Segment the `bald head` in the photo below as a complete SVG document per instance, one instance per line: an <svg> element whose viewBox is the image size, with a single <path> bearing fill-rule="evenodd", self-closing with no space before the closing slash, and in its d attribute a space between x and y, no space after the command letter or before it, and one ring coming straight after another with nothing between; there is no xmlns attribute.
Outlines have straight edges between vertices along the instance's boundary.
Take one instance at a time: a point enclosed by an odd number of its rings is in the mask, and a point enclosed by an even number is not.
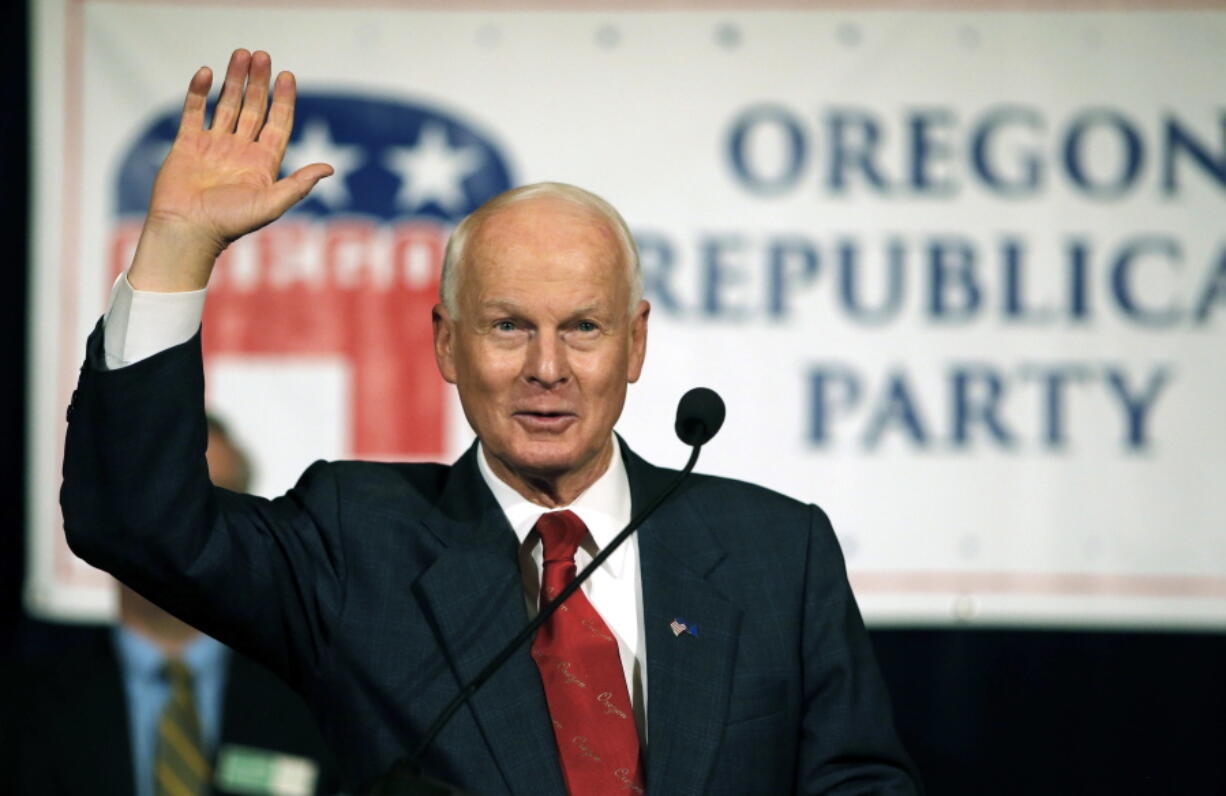
<svg viewBox="0 0 1226 796"><path fill-rule="evenodd" d="M542 182L513 189L491 199L460 222L448 241L440 282L440 301L454 319L459 317L460 303L460 287L475 241L489 238L487 229L494 219L521 204L531 203L535 209L555 210L552 223L577 222L585 226L603 228L607 235L607 243L618 267L625 269L629 299L626 313L632 313L642 297L643 285L637 247L627 225L615 208L599 196L578 187L562 183Z"/></svg>

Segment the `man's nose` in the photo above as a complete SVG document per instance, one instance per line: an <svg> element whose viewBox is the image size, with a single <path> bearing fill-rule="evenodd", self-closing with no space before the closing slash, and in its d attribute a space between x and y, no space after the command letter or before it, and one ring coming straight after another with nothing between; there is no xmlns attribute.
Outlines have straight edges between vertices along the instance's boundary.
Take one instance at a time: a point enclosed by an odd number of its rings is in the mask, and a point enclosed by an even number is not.
<svg viewBox="0 0 1226 796"><path fill-rule="evenodd" d="M529 346L528 356L525 365L525 378L546 388L550 388L567 380L570 374L566 348L556 333L550 333L542 331L534 336Z"/></svg>

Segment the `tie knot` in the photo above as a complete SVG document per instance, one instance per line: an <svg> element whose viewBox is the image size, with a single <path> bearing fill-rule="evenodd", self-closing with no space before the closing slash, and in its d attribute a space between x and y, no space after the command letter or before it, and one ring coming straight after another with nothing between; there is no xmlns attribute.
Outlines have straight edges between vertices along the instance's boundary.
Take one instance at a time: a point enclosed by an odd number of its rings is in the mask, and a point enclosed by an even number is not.
<svg viewBox="0 0 1226 796"><path fill-rule="evenodd" d="M165 678L172 686L185 686L189 688L192 686L193 674L191 670L183 660L178 658L170 658L165 661L162 671Z"/></svg>
<svg viewBox="0 0 1226 796"><path fill-rule="evenodd" d="M541 536L543 548L543 558L545 562L573 562L576 551L587 533L587 528L581 519L571 511L565 510L543 514L536 523L535 529Z"/></svg>

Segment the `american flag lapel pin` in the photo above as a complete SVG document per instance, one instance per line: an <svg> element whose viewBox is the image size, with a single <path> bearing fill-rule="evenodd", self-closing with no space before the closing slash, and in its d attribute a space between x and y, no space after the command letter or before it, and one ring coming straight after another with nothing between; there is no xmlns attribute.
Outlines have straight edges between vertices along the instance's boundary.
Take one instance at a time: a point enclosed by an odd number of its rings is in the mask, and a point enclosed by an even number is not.
<svg viewBox="0 0 1226 796"><path fill-rule="evenodd" d="M676 618L670 622L670 627L673 632L675 637L679 636L683 633L688 633L696 638L698 634L697 626L691 623L686 623L682 618Z"/></svg>

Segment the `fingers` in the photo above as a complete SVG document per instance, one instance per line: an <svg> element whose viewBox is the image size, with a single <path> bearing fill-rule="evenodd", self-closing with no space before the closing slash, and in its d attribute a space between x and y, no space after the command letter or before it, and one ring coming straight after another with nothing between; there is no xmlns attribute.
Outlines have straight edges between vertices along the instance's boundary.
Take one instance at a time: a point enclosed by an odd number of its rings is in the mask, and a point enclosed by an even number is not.
<svg viewBox="0 0 1226 796"><path fill-rule="evenodd" d="M279 217L295 204L305 198L310 191L320 180L333 174L333 169L329 164L316 163L304 167L270 186L270 195L274 217Z"/></svg>
<svg viewBox="0 0 1226 796"><path fill-rule="evenodd" d="M251 55L246 49L236 49L232 55L227 70L220 96L213 117L212 130L230 132L234 129L235 122L240 110L244 86L250 66Z"/></svg>
<svg viewBox="0 0 1226 796"><path fill-rule="evenodd" d="M183 109L179 131L203 129L208 94L212 81L212 71L207 67L201 67L194 75L190 82Z"/></svg>
<svg viewBox="0 0 1226 796"><path fill-rule="evenodd" d="M246 91L235 131L241 138L254 139L264 122L267 105L269 77L271 73L271 58L265 51L256 51L251 57Z"/></svg>
<svg viewBox="0 0 1226 796"><path fill-rule="evenodd" d="M283 155L287 146L293 126L296 92L295 80L293 74L288 72L281 72L277 77L273 91L273 98L266 123L259 135L259 141L273 149L279 157Z"/></svg>

